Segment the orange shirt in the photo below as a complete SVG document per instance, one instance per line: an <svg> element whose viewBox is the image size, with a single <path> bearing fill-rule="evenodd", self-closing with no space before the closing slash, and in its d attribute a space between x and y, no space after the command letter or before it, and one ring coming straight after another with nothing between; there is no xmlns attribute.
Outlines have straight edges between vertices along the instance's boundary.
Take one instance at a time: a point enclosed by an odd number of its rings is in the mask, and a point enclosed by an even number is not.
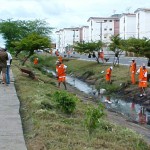
<svg viewBox="0 0 150 150"><path fill-rule="evenodd" d="M106 81L110 81L111 75L112 70L109 68L106 70Z"/></svg>
<svg viewBox="0 0 150 150"><path fill-rule="evenodd" d="M130 72L132 73L136 73L136 62L132 62L130 68Z"/></svg>
<svg viewBox="0 0 150 150"><path fill-rule="evenodd" d="M58 60L62 63L63 58L62 57L60 54L58 57Z"/></svg>
<svg viewBox="0 0 150 150"><path fill-rule="evenodd" d="M66 76L66 66L63 64L61 64L56 68L57 70L58 77L62 76Z"/></svg>
<svg viewBox="0 0 150 150"><path fill-rule="evenodd" d="M34 65L37 65L38 63L38 58L35 58L34 61Z"/></svg>
<svg viewBox="0 0 150 150"><path fill-rule="evenodd" d="M138 71L137 71L139 74L139 87L147 87L147 72L148 72L146 68L144 70L143 67L140 67Z"/></svg>
<svg viewBox="0 0 150 150"><path fill-rule="evenodd" d="M99 56L102 60L104 57L104 52L100 52L100 56Z"/></svg>

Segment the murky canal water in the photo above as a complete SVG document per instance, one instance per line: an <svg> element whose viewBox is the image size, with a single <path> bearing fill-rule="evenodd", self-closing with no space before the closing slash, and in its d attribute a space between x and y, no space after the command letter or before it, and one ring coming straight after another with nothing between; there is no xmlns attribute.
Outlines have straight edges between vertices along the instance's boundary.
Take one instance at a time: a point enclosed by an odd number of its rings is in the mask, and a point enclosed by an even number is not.
<svg viewBox="0 0 150 150"><path fill-rule="evenodd" d="M76 78L72 75L68 76L67 75L66 82L75 87L79 90L87 94L91 94L93 96L97 96L101 102L103 102L108 110L114 111L126 116L129 120L140 124L147 125L149 128L150 126L150 112L148 111L142 106L133 102L127 102L122 99L112 98L107 96L103 96L102 93L99 98L97 95L97 91L93 90L93 86L91 86L84 82ZM48 70L46 71L52 74L55 75L55 72Z"/></svg>

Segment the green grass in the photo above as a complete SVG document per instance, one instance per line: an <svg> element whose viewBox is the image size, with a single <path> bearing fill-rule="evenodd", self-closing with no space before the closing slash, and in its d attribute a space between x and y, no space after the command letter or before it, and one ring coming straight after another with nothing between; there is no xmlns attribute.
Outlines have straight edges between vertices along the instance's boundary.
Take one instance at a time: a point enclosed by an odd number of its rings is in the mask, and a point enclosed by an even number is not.
<svg viewBox="0 0 150 150"><path fill-rule="evenodd" d="M25 75L22 75L18 68L13 67L13 71L15 78L15 84L17 91L18 96L20 100L21 106L20 110L22 119L25 138L28 150L38 150L42 149L49 150L84 150L82 149L91 150L101 149L114 150L146 150L150 149L143 140L141 136L137 134L133 131L129 129L117 126L109 122L104 119L100 121L100 125L95 131L89 140L88 132L84 126L85 113L86 113L88 107L91 106L97 107L96 103L89 101L85 102L79 101L77 103L76 110L70 115L66 114L60 110L58 110L53 99L53 95L58 89L55 84L50 83L57 83L56 79L48 77L47 75L43 74L37 69L32 67L29 61L26 65L29 69L30 68L35 71L37 77L41 78L47 82L45 83L31 79ZM73 72L80 76L85 72L92 68L92 72L94 72L96 76L99 76L101 71L106 69L110 65L101 65L94 62L88 62L73 60L64 62L68 67L68 72ZM118 80L117 83L120 83L122 79L118 76L117 71L121 70L118 68L114 68L114 79ZM54 67L55 59L51 59L47 58L48 62L45 63L50 64L50 67ZM123 67L121 72L123 76L127 69ZM13 65L14 64L19 62L13 61Z"/></svg>

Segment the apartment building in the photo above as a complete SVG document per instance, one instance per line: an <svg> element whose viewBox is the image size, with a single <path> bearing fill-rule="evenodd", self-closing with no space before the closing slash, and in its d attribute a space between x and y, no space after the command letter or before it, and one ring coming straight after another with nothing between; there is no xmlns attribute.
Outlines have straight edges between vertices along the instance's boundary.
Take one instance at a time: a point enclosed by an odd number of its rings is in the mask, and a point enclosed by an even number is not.
<svg viewBox="0 0 150 150"><path fill-rule="evenodd" d="M98 41L100 40L106 43L109 43L110 42L110 38L112 35L116 35L119 34L119 17L114 15L115 16L109 17L90 17L87 21L89 24L89 41Z"/></svg>
<svg viewBox="0 0 150 150"><path fill-rule="evenodd" d="M141 38L139 39L146 37L146 38L150 38L150 9L144 8L139 8L134 12L136 15L136 38Z"/></svg>
<svg viewBox="0 0 150 150"><path fill-rule="evenodd" d="M83 26L81 27L65 28L61 29L58 31L56 31L56 50L57 48L60 52L69 51L67 50L72 50L72 45L73 45L77 42L87 42L88 40L88 26Z"/></svg>
<svg viewBox="0 0 150 150"><path fill-rule="evenodd" d="M123 39L127 39L131 37L136 37L136 14L127 13L123 13L120 18L120 30L119 28L120 37Z"/></svg>

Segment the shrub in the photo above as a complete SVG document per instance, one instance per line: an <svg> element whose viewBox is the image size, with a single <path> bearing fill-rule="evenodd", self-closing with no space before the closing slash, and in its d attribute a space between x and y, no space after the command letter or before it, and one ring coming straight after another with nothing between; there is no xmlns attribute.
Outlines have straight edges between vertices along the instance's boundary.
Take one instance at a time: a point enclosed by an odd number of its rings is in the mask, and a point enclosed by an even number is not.
<svg viewBox="0 0 150 150"><path fill-rule="evenodd" d="M99 119L103 117L105 115L104 112L104 108L103 104L100 103L98 107L98 108L93 107L89 107L87 110L85 116L86 114L86 117L84 121L85 126L87 129L89 133L89 135L91 135L95 129L99 126Z"/></svg>
<svg viewBox="0 0 150 150"><path fill-rule="evenodd" d="M58 91L54 93L54 100L56 101L58 108L59 108L63 111L68 114L70 114L75 110L76 106L77 97L74 96L64 91Z"/></svg>

